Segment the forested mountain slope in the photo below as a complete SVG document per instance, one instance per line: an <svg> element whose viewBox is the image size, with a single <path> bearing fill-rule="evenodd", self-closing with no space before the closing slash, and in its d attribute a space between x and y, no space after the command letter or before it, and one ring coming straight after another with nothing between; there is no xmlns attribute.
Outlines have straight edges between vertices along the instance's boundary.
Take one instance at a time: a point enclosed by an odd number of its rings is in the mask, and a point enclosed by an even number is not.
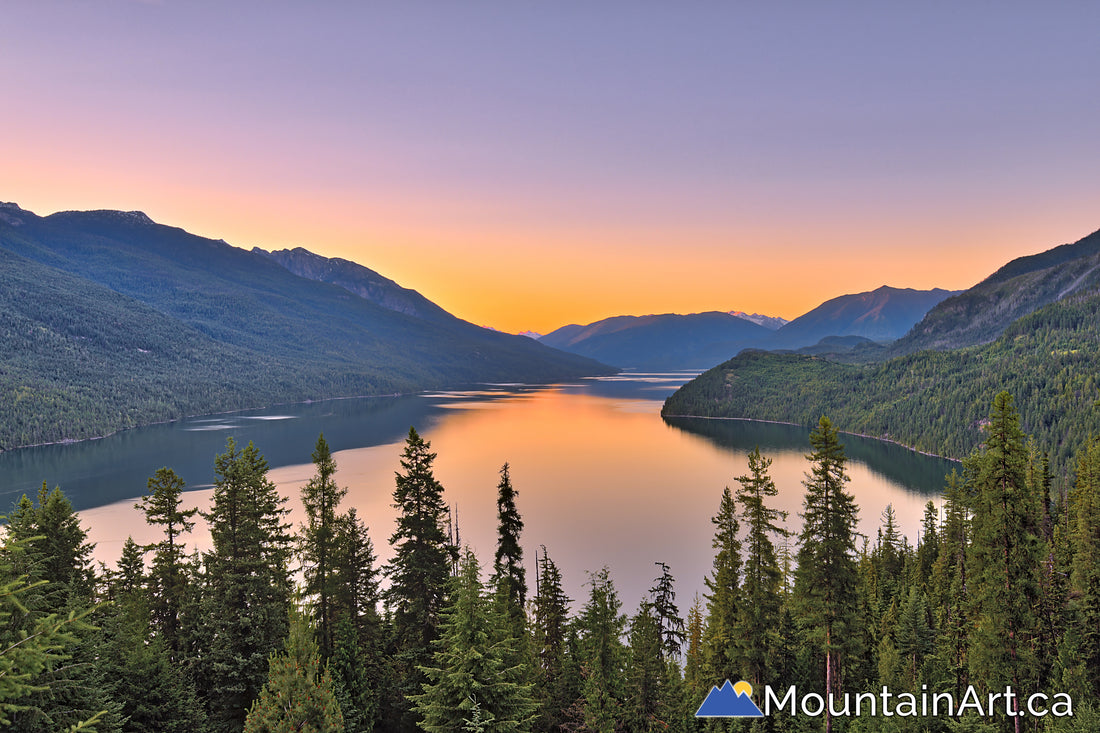
<svg viewBox="0 0 1100 733"><path fill-rule="evenodd" d="M1015 259L975 286L940 303L926 314L907 335L894 343L887 353L893 356L911 353L924 349L951 349L992 341L1011 323L1043 306L1076 293L1088 292L1100 286L1100 230L1072 244L1066 244L1038 254Z"/></svg>
<svg viewBox="0 0 1100 733"><path fill-rule="evenodd" d="M1010 325L994 343L950 351L925 351L867 365L840 364L811 356L747 352L704 373L667 399L662 414L761 419L812 425L822 415L829 415L841 430L899 441L916 449L957 458L965 456L983 440L981 425L993 396L1004 389L1014 395L1025 431L1033 435L1041 448L1050 451L1054 465L1064 470L1071 454L1089 434L1100 434L1100 372L1100 293L1093 291L1050 304Z"/></svg>
<svg viewBox="0 0 1100 733"><path fill-rule="evenodd" d="M85 438L136 425L194 414L337 396L388 394L490 381L552 381L611 371L596 362L549 348L529 339L486 330L452 317L422 318L379 305L339 286L299 277L267 256L155 223L139 212L67 212L41 218L12 204L1 204L0 219L0 450L36 443Z"/></svg>

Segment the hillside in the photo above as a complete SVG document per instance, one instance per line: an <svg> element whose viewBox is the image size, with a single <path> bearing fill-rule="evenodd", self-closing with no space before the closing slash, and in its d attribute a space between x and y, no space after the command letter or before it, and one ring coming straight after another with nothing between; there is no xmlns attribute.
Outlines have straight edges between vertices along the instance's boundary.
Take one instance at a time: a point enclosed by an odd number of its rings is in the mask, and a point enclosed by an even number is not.
<svg viewBox="0 0 1100 733"><path fill-rule="evenodd" d="M1094 291L1055 302L1011 324L994 343L950 351L925 351L874 364L857 365L841 364L811 356L746 352L706 372L668 398L662 412L667 417L682 415L763 419L810 425L827 414L841 430L897 441L923 451L960 459L982 442L981 424L997 391L1008 390L1015 398L1025 432L1034 436L1041 449L1049 451L1054 465L1065 472L1072 452L1086 435L1100 433L1100 376L1095 368L1100 361L1100 294Z"/></svg>
<svg viewBox="0 0 1100 733"><path fill-rule="evenodd" d="M497 381L544 382L610 372L607 367L521 337L488 331L450 316L418 294L391 284L427 315L403 313L354 294L342 286L299 277L268 256L157 224L139 212L65 212L41 218L12 204L2 204L0 214L0 450L41 442L86 438L137 425L192 414L339 396L383 394ZM343 269L359 274L347 262Z"/></svg>
<svg viewBox="0 0 1100 733"><path fill-rule="evenodd" d="M640 316L620 316L606 319L583 326L573 324L558 329L540 338L540 343L595 359L601 362L625 368L656 369L703 369L727 358L744 348L761 343L771 335L772 330L743 318L720 312L709 312L688 315L668 314Z"/></svg>
<svg viewBox="0 0 1100 733"><path fill-rule="evenodd" d="M972 288L945 300L930 310L911 332L891 346L887 354L896 356L926 349L942 350L990 342L1016 320L1048 304L1074 294L1092 290L1100 286L1100 230L1072 244L1063 245L1038 254L1015 259Z"/></svg>

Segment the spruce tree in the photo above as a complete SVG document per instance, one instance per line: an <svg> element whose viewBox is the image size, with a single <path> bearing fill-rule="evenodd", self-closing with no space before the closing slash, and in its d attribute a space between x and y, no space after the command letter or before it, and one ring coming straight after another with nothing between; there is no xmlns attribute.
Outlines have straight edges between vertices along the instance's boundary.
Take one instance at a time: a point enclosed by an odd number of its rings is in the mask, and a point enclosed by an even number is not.
<svg viewBox="0 0 1100 733"><path fill-rule="evenodd" d="M543 547L543 556L537 559L538 574L537 591L534 601L534 613L532 633L532 646L534 658L534 693L538 708L535 731L557 731L566 718L566 711L579 695L579 679L570 673L571 663L578 661L570 654L569 641L570 621L568 616L570 600L563 591L560 571Z"/></svg>
<svg viewBox="0 0 1100 733"><path fill-rule="evenodd" d="M622 642L626 619L621 612L621 604L607 568L605 567L589 576L590 595L577 622L580 639L581 663L584 675L582 694L582 711L584 726L597 733L611 733L622 721L624 696L624 671L628 653Z"/></svg>
<svg viewBox="0 0 1100 733"><path fill-rule="evenodd" d="M250 707L244 725L244 733L293 733L299 731L314 733L345 733L343 717L334 692L332 678L320 659L319 650L306 616L293 606L289 615L289 631L283 652L271 655L267 680L257 700Z"/></svg>
<svg viewBox="0 0 1100 733"><path fill-rule="evenodd" d="M506 667L506 661L515 651L507 649L506 642L493 642L494 625L505 621L493 612L493 605L486 596L480 578L480 567L472 551L467 549L461 558L458 575L452 581L451 602L444 612L432 665L423 669L428 679L421 694L409 696L421 718L419 727L432 733L448 733L461 730L476 719L479 730L497 732L529 731L535 708L530 687L518 682L518 669Z"/></svg>
<svg viewBox="0 0 1100 733"><path fill-rule="evenodd" d="M629 646L629 662L625 675L625 688L628 694L624 706L624 720L628 729L640 733L667 730L672 711L667 698L669 683L664 644L659 623L653 605L644 600L630 623L628 642Z"/></svg>
<svg viewBox="0 0 1100 733"><path fill-rule="evenodd" d="M200 652L200 691L208 702L210 722L215 731L237 732L241 729L249 704L256 698L267 677L268 657L280 648L287 634L287 616L290 604L290 580L287 566L290 548L283 499L267 476L267 462L251 442L242 451L230 437L224 453L216 456L214 494L210 512L203 515L209 524L213 548L205 557L207 586L204 595L204 647Z"/></svg>
<svg viewBox="0 0 1100 733"><path fill-rule="evenodd" d="M716 529L712 543L717 552L713 561L713 572L704 581L710 592L707 596L707 621L703 644L708 676L713 680L739 679L739 663L734 635L740 608L739 597L739 580L741 568L741 546L736 508L730 488L725 487L718 512L711 520Z"/></svg>
<svg viewBox="0 0 1100 733"><path fill-rule="evenodd" d="M443 524L448 510L443 500L443 487L434 476L432 465L437 454L430 451L430 444L410 428L396 481L393 506L398 510L397 527L389 539L395 554L384 570L391 583L384 596L393 614L394 657L395 673L400 681L395 691L399 697L396 712L403 730L414 730L416 717L401 700L420 691L424 678L421 668L431 666L432 644L438 637L439 615L446 601L447 583L452 563L452 548Z"/></svg>
<svg viewBox="0 0 1100 733"><path fill-rule="evenodd" d="M1035 502L1026 480L1027 454L1018 416L1011 397L1006 391L995 396L987 430L987 441L980 463L972 526L973 534L970 557L972 588L971 602L970 671L973 678L982 680L992 690L1010 685L1019 690L1033 688L1037 675L1037 663L1032 650L1037 625L1033 609L1038 599L1036 575L1040 557L1040 529Z"/></svg>
<svg viewBox="0 0 1100 733"><path fill-rule="evenodd" d="M734 624L734 637L738 656L742 661L741 676L757 688L768 680L772 671L769 664L774 652L781 608L780 586L781 572L771 536L786 537L789 532L778 523L786 519L786 513L766 506L766 499L777 496L777 489L768 472L772 460L762 456L758 446L748 456L749 473L738 478L741 487L737 490L736 498L741 507L741 517L746 526L743 592L743 610Z"/></svg>
<svg viewBox="0 0 1100 733"><path fill-rule="evenodd" d="M182 536L190 532L194 525L193 518L198 509L181 510L180 505L184 482L171 468L163 467L147 480L147 493L136 506L144 512L147 523L163 527L164 538L147 549L152 549L154 554L149 581L151 600L150 609L156 630L172 656L178 656L183 644L179 637L181 608L187 595L185 565L185 547Z"/></svg>
<svg viewBox="0 0 1100 733"><path fill-rule="evenodd" d="M10 620L8 631L18 639L30 629L40 627L49 635L52 628L65 635L64 658L54 656L30 678L26 696L16 701L20 709L10 715L13 728L30 733L60 730L95 718L97 731L104 733L121 730L119 706L111 696L110 686L97 662L103 635L93 624L100 610L95 603L96 580L89 559L93 549L71 503L59 488L49 489L44 482L35 503L23 495L10 517L7 536L11 547L19 549L7 558L30 583L19 597L20 609Z"/></svg>
<svg viewBox="0 0 1100 733"><path fill-rule="evenodd" d="M509 466L506 462L501 469L498 487L497 508L498 523L496 552L494 557L493 582L500 588L506 602L508 613L517 636L522 635L524 624L524 610L527 592L526 574L522 564L523 552L518 540L524 525L514 501L518 493L511 484Z"/></svg>
<svg viewBox="0 0 1100 733"><path fill-rule="evenodd" d="M853 662L851 644L857 634L857 575L855 542L858 508L852 496L844 489L849 478L845 471L846 457L836 429L826 417L822 417L810 437L813 452L806 457L812 462L811 471L803 482L806 492L804 500L803 525L799 540L798 559L792 602L798 621L817 653L824 684L824 694L843 695L845 666ZM832 731L832 716L826 711L826 731Z"/></svg>
<svg viewBox="0 0 1100 733"><path fill-rule="evenodd" d="M348 490L338 487L334 479L336 464L322 432L318 438L311 458L317 471L302 489L302 500L307 520L299 536L299 543L306 593L314 602L320 651L322 660L328 660L333 653L334 621L334 597L337 592L337 570L333 560L337 552L337 507Z"/></svg>
<svg viewBox="0 0 1100 733"><path fill-rule="evenodd" d="M662 569L661 576L656 579L656 585L649 590L652 599L651 610L657 622L662 642L662 650L663 658L669 661L678 660L685 637L684 622L675 603L674 579L667 564L659 561L655 563Z"/></svg>

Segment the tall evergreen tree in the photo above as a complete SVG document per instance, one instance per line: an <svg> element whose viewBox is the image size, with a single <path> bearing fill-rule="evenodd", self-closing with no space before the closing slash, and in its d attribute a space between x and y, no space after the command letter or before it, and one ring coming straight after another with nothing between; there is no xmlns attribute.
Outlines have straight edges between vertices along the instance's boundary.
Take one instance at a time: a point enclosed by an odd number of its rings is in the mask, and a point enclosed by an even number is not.
<svg viewBox="0 0 1100 733"><path fill-rule="evenodd" d="M323 660L328 660L333 652L335 622L333 604L337 589L337 570L333 560L337 551L337 507L348 491L344 488L339 488L334 479L336 464L322 432L318 438L311 458L317 471L302 489L302 500L306 515L306 523L299 536L299 543L306 594L314 601L320 654Z"/></svg>
<svg viewBox="0 0 1100 733"><path fill-rule="evenodd" d="M667 698L669 684L664 645L659 622L653 604L643 600L636 615L631 619L629 631L629 662L625 675L625 687L628 696L625 701L624 720L628 730L639 733L667 730L672 711Z"/></svg>
<svg viewBox="0 0 1100 733"><path fill-rule="evenodd" d="M804 500L803 525L799 540L798 560L792 601L800 624L816 649L821 661L825 694L842 695L845 665L851 663L852 643L856 636L857 576L855 543L858 508L853 497L844 489L849 478L845 471L846 457L836 429L826 417L822 417L810 437L813 452L806 457L811 461L811 472L803 482L806 492ZM826 731L832 731L832 715L826 711Z"/></svg>
<svg viewBox="0 0 1100 733"><path fill-rule="evenodd" d="M289 631L283 652L271 655L267 680L259 696L250 707L244 725L244 733L292 733L300 731L315 733L345 733L343 717L334 692L331 676L322 663L312 630L305 615L294 607L289 613Z"/></svg>
<svg viewBox="0 0 1100 733"><path fill-rule="evenodd" d="M771 536L785 537L789 532L779 523L787 518L786 512L767 507L766 500L777 495L777 489L768 472L771 460L762 456L758 446L748 456L749 473L738 477L740 487L736 493L736 499L741 508L741 517L747 528L742 594L744 607L735 624L734 637L738 656L743 661L741 675L756 688L763 684L770 676L769 660L773 658L781 608L780 586L781 572Z"/></svg>
<svg viewBox="0 0 1100 733"><path fill-rule="evenodd" d="M622 641L626 620L608 569L605 567L589 576L590 595L577 622L580 638L580 651L584 676L582 712L584 725L596 733L612 733L621 722L624 697L624 675L627 653Z"/></svg>
<svg viewBox="0 0 1100 733"><path fill-rule="evenodd" d="M452 581L451 603L443 613L440 637L431 667L424 668L429 680L423 686L423 694L410 696L422 718L419 726L428 732L445 733L461 730L472 720L478 720L479 730L498 732L529 731L535 709L530 687L519 682L520 671L506 666L506 660L515 653L507 648L507 641L493 641L494 626L505 621L493 612L493 605L486 596L481 582L479 565L472 551L467 549L461 558L459 574Z"/></svg>
<svg viewBox="0 0 1100 733"><path fill-rule="evenodd" d="M526 575L522 564L523 552L518 540L524 525L515 503L518 493L511 484L509 466L506 462L500 470L501 479L498 485L497 510L498 521L497 538L497 546L494 558L494 578L506 588L506 595L510 602L510 607L521 616L526 602L527 590Z"/></svg>
<svg viewBox="0 0 1100 733"><path fill-rule="evenodd" d="M656 585L649 590L652 600L651 611L657 622L662 644L663 658L669 661L678 660L685 637L684 622L675 603L674 579L667 564L663 562L655 562L662 570L661 576L656 579Z"/></svg>
<svg viewBox="0 0 1100 733"><path fill-rule="evenodd" d="M351 733L371 730L380 713L383 691L392 684L384 651L383 626L377 610L379 592L374 550L367 528L359 518L354 507L347 512L336 517L334 552L331 557L335 581L332 609L334 628L334 651L329 665L338 687L346 728Z"/></svg>
<svg viewBox="0 0 1100 733"><path fill-rule="evenodd" d="M713 561L712 574L704 580L710 592L707 596L707 621L703 644L708 676L712 679L739 679L739 663L734 636L740 607L739 600L739 580L741 569L741 546L736 508L730 488L725 487L718 512L711 520L716 527L712 545L717 551Z"/></svg>
<svg viewBox="0 0 1100 733"><path fill-rule="evenodd" d="M565 720L565 712L579 695L579 679L570 673L571 664L577 661L570 655L569 640L570 623L568 615L570 600L563 591L560 571L543 547L543 556L537 559L538 573L537 591L534 601L534 613L532 635L532 645L534 657L534 695L539 708L533 729L540 731L557 731Z"/></svg>
<svg viewBox="0 0 1100 733"><path fill-rule="evenodd" d="M192 530L197 509L180 510L181 496L185 483L176 473L167 467L159 468L147 482L147 493L136 506L144 512L147 523L162 526L164 538L150 547L155 552L149 577L150 607L154 625L171 655L177 656L182 646L179 629L181 608L187 595L185 566L185 545L181 537Z"/></svg>
<svg viewBox="0 0 1100 733"><path fill-rule="evenodd" d="M970 671L973 678L982 680L991 689L1000 689L1009 684L1018 689L1031 689L1036 681L1037 663L1031 647L1036 631L1036 620L1033 610L1038 598L1036 575L1042 553L1040 549L1040 530L1034 497L1030 495L1026 479L1027 455L1018 415L1008 392L1001 392L994 399L977 481L970 560L972 570Z"/></svg>
<svg viewBox="0 0 1100 733"><path fill-rule="evenodd" d="M1071 500L1069 535L1073 549L1070 570L1070 584L1073 592L1069 608L1071 627L1066 634L1073 643L1072 654L1068 654L1067 665L1077 669L1083 683L1081 692L1090 695L1100 694L1100 439L1092 438L1080 452Z"/></svg>
<svg viewBox="0 0 1100 733"><path fill-rule="evenodd" d="M237 732L241 729L249 705L257 696L267 678L268 657L280 648L287 634L287 616L290 604L290 580L287 566L291 540L284 522L286 501L267 477L268 463L251 442L242 451L230 437L224 453L216 456L214 493L210 512L203 515L209 524L213 548L205 558L207 584L204 595L205 641L200 657L202 666L199 688L209 707L209 719L215 731Z"/></svg>
<svg viewBox="0 0 1100 733"><path fill-rule="evenodd" d="M439 615L446 601L447 582L452 564L452 549L444 524L447 508L443 500L443 487L434 476L432 465L436 455L414 429L410 429L400 464L403 472L397 472L393 506L398 510L397 527L390 539L395 554L384 570L391 583L384 596L393 612L394 655L395 671L401 681L396 691L399 696L397 713L403 730L413 730L417 716L402 701L406 696L418 693L424 680L420 667L430 667L432 659L432 644L438 637Z"/></svg>

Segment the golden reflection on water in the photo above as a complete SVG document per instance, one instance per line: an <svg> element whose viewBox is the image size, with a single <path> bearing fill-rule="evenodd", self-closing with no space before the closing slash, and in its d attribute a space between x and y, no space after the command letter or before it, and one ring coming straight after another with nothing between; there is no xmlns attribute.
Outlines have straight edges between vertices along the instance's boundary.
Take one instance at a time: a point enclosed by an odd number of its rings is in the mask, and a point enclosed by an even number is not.
<svg viewBox="0 0 1100 733"><path fill-rule="evenodd" d="M626 611L632 611L657 576L656 560L668 563L677 581L678 602L684 615L695 592L702 593L713 555L711 517L717 510L723 487L737 488L736 477L747 471L746 457L664 423L659 416L660 400L609 398L562 388L549 388L500 397L495 391L473 401L454 400L435 425L421 431L438 455L434 472L445 488L445 500L457 508L462 541L473 546L484 566L491 564L496 532L496 489L502 464L508 461L525 529L522 538L530 586L534 584L535 549L544 544L563 573L567 593L579 603L584 600L586 573L608 564ZM337 451L338 483L349 488L343 507L354 506L369 526L380 564L392 557L388 541L394 527L393 488L403 443ZM860 507L861 529L873 542L884 507L893 502L902 531L915 543L926 498L913 494L860 464L849 462L850 487ZM96 559L114 565L127 534L141 544L159 540L130 500L81 512L91 540L97 543ZM801 484L809 465L801 450L764 450L773 461L771 474L780 492L772 504L791 513L791 526L797 528L804 490ZM294 526L304 520L298 495L314 468L311 464L276 468L268 475L290 499ZM187 492L185 505L208 507L212 489ZM191 545L209 549L209 533L197 526Z"/></svg>

